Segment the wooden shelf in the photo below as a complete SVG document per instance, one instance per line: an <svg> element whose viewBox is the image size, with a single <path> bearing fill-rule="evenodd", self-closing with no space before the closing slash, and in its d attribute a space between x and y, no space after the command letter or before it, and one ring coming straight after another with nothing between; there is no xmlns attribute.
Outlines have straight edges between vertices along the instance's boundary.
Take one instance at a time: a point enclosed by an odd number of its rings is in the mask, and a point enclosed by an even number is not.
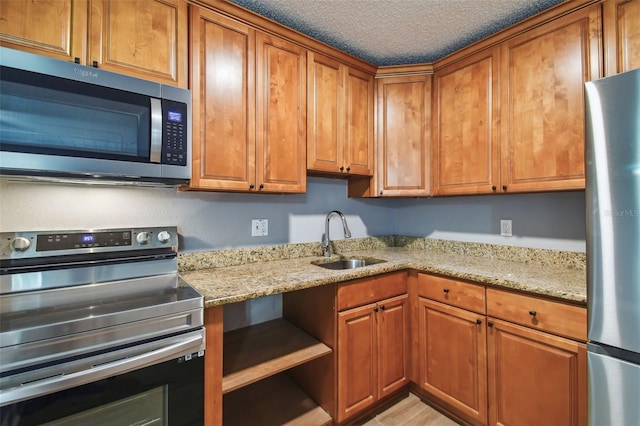
<svg viewBox="0 0 640 426"><path fill-rule="evenodd" d="M224 396L223 409L223 425L243 426L241 425L253 426L259 423L261 426L280 425L322 426L332 424L332 418L308 396L288 377L283 373L268 378Z"/></svg>
<svg viewBox="0 0 640 426"><path fill-rule="evenodd" d="M224 334L223 355L223 394L230 392L332 352L332 349L284 319L281 318L233 331Z"/></svg>

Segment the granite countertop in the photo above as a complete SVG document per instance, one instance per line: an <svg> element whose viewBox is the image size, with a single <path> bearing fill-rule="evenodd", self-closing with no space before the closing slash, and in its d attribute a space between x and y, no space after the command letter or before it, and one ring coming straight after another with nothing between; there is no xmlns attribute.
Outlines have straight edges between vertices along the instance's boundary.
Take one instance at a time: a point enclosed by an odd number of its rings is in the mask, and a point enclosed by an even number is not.
<svg viewBox="0 0 640 426"><path fill-rule="evenodd" d="M546 262L510 260L488 256L464 254L428 247L424 248L406 247L387 247L378 245L371 248L342 252L342 257L369 257L379 259L386 262L350 270L331 270L319 267L311 262L329 260L320 256L302 256L280 260L258 261L231 266L209 267L199 268L192 266L181 271L182 277L205 297L205 307L209 307L278 294L315 286L339 282L407 269L464 279L495 286L554 297L582 304L586 304L586 273L584 268ZM335 254L332 259L340 259Z"/></svg>

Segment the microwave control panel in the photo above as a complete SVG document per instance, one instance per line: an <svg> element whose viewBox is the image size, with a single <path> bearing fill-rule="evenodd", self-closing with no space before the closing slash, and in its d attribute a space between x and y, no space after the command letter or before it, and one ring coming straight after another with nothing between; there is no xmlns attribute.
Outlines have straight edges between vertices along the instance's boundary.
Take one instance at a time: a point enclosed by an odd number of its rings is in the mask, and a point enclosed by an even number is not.
<svg viewBox="0 0 640 426"><path fill-rule="evenodd" d="M185 166L187 162L187 107L185 103L170 101L165 99L162 100L163 120L163 131L162 164Z"/></svg>

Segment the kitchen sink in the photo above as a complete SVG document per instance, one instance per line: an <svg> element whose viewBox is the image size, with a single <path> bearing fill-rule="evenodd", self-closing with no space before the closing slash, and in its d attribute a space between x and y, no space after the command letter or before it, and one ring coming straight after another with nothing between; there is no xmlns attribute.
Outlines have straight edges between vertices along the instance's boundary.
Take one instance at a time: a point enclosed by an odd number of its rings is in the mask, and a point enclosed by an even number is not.
<svg viewBox="0 0 640 426"><path fill-rule="evenodd" d="M383 260L371 258L345 258L341 259L327 262L328 261L315 261L311 264L328 269L335 270L345 270L358 268L362 267L387 262Z"/></svg>

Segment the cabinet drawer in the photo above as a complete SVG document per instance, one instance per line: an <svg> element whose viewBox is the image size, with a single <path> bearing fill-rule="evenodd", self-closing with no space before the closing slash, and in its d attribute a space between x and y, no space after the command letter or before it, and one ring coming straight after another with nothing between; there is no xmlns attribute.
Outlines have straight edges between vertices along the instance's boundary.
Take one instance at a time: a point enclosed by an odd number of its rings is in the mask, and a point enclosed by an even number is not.
<svg viewBox="0 0 640 426"><path fill-rule="evenodd" d="M373 278L360 279L340 284L337 291L337 310L340 311L354 307L370 303L374 303L387 298L407 293L406 272L400 272L381 276Z"/></svg>
<svg viewBox="0 0 640 426"><path fill-rule="evenodd" d="M518 294L490 288L486 290L487 302L487 316L499 318L533 328L582 341L586 341L587 333L587 315L586 308L545 299L537 297Z"/></svg>
<svg viewBox="0 0 640 426"><path fill-rule="evenodd" d="M475 312L485 314L485 287L482 285L464 282L452 279L424 274L419 274L418 283L418 293L419 295L430 299Z"/></svg>

